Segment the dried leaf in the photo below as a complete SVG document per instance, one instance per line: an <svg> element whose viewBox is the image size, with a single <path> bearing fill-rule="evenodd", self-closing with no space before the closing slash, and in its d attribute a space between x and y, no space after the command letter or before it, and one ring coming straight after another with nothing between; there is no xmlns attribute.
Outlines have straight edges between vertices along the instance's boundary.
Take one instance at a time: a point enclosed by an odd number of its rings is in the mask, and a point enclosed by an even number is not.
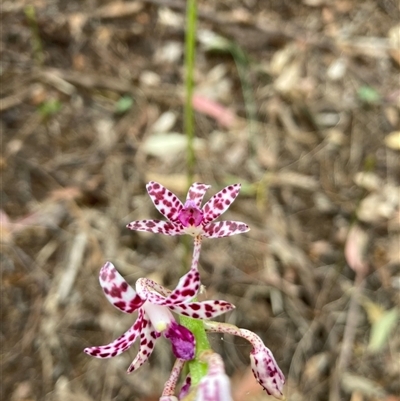
<svg viewBox="0 0 400 401"><path fill-rule="evenodd" d="M299 82L300 78L301 71L301 67L299 62L293 62L292 64L288 65L282 73L275 81L274 86L277 91L284 94L289 92L296 88Z"/></svg>
<svg viewBox="0 0 400 401"><path fill-rule="evenodd" d="M116 1L99 8L96 10L95 15L98 18L120 18L125 17L136 14L143 9L143 3L139 2L128 2Z"/></svg>
<svg viewBox="0 0 400 401"><path fill-rule="evenodd" d="M155 133L165 133L171 130L174 126L176 122L177 117L176 116L172 111L167 111L161 115L153 125L150 130Z"/></svg>
<svg viewBox="0 0 400 401"><path fill-rule="evenodd" d="M361 303L367 314L368 319L371 325L371 326L381 319L385 311L382 306L373 302L369 299L365 297L361 299Z"/></svg>
<svg viewBox="0 0 400 401"><path fill-rule="evenodd" d="M400 150L400 131L394 131L385 137L384 141L386 146L394 150Z"/></svg>
<svg viewBox="0 0 400 401"><path fill-rule="evenodd" d="M366 189L370 191L377 191L381 188L383 184L381 179L375 174L371 172L357 172L354 177L354 181L356 185L362 188Z"/></svg>
<svg viewBox="0 0 400 401"><path fill-rule="evenodd" d="M362 200L357 211L357 216L360 221L371 223L378 223L384 220L392 219L395 215L396 211L399 207L399 188L386 183L378 192L371 193Z"/></svg>
<svg viewBox="0 0 400 401"><path fill-rule="evenodd" d="M188 140L186 136L182 134L170 132L171 133L165 133L155 134L149 137L143 144L143 150L146 154L160 158L166 160L170 159L186 149ZM204 141L198 138L195 138L194 143L195 150L199 151L204 148Z"/></svg>
<svg viewBox="0 0 400 401"><path fill-rule="evenodd" d="M397 308L392 309L384 312L379 319L376 320L372 325L369 344L368 345L368 349L373 352L377 352L383 348L387 342L388 338L394 327L400 321L398 320L399 314Z"/></svg>
<svg viewBox="0 0 400 401"><path fill-rule="evenodd" d="M351 393L355 391L358 391L367 396L372 397L385 397L386 393L382 386L375 382L365 377L360 376L348 373L347 371L342 374L342 383L343 387L346 392Z"/></svg>
<svg viewBox="0 0 400 401"><path fill-rule="evenodd" d="M202 44L205 48L206 51L217 51L230 53L232 49L232 42L210 30L198 30L198 39Z"/></svg>

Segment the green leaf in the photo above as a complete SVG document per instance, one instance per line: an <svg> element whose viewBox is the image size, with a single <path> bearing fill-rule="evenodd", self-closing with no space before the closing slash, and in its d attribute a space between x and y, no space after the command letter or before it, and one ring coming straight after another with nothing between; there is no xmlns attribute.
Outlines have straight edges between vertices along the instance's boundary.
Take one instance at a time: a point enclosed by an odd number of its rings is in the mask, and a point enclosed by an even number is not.
<svg viewBox="0 0 400 401"><path fill-rule="evenodd" d="M41 103L38 107L39 112L41 113L43 117L48 117L53 115L60 111L62 107L62 103L60 100L56 99L51 99Z"/></svg>
<svg viewBox="0 0 400 401"><path fill-rule="evenodd" d="M115 109L115 113L118 114L122 114L128 111L133 105L133 99L132 97L127 95L128 96L123 96L116 102Z"/></svg>
<svg viewBox="0 0 400 401"><path fill-rule="evenodd" d="M384 312L379 319L378 319L372 324L369 344L368 347L370 351L375 352L381 350L387 342L389 336L391 332L394 327L398 322L398 316L399 314L397 308L392 309Z"/></svg>
<svg viewBox="0 0 400 401"><path fill-rule="evenodd" d="M358 90L358 96L361 101L367 104L376 104L380 102L381 98L380 94L373 88L369 86L363 85L365 86L361 86Z"/></svg>

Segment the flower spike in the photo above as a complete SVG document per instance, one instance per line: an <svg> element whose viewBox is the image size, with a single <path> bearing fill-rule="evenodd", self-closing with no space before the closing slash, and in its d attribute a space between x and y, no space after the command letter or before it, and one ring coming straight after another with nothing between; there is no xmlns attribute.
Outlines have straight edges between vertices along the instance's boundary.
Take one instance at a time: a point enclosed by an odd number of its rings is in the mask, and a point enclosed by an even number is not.
<svg viewBox="0 0 400 401"><path fill-rule="evenodd" d="M227 186L215 195L201 208L201 204L205 194L210 185L199 183L192 184L187 194L185 205L170 191L157 182L150 181L146 187L149 195L155 206L158 210L168 221L155 220L144 220L134 221L128 224L126 228L139 231L146 231L154 233L159 233L172 236L188 234L196 237L201 236L209 238L217 238L235 235L249 231L249 227L245 223L232 221L212 222L224 213L238 196L240 189L240 184L235 184Z"/></svg>
<svg viewBox="0 0 400 401"><path fill-rule="evenodd" d="M192 264L192 269L180 281L177 288L173 291L168 290L150 279L138 279L135 291L118 272L112 263L107 262L100 271L99 280L107 299L118 309L125 313L132 313L138 309L138 318L129 330L114 341L108 345L85 348L84 352L98 358L108 358L116 356L127 350L140 337L139 352L129 368L127 373L131 373L147 361L154 349L156 340L162 335L171 341L173 351L176 357L183 360L192 360L195 352L195 339L192 333L185 327L177 323L171 312L198 319L206 319L214 317L233 309L234 305L224 301L215 300L199 302L190 301L197 295L200 284L200 280L197 270L197 262Z"/></svg>

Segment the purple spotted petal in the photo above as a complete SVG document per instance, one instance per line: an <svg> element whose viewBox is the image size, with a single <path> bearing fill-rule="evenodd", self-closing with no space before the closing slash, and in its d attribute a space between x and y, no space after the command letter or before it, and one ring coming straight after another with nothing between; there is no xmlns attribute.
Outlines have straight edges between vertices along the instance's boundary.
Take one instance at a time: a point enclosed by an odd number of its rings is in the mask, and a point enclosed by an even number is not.
<svg viewBox="0 0 400 401"><path fill-rule="evenodd" d="M158 295L156 292L157 298L154 299L159 299L160 294L164 297L168 297L171 293L172 291L167 288L164 287L153 280L151 280L148 278L139 278L136 282L136 289L137 293L141 296L141 298L145 299L151 302L151 298L147 298L147 296L150 296L155 293L154 291L158 292Z"/></svg>
<svg viewBox="0 0 400 401"><path fill-rule="evenodd" d="M243 233L249 231L249 227L244 223L236 221L222 221L220 222L210 223L205 226L203 230L204 232L204 236L208 238L218 238L230 236Z"/></svg>
<svg viewBox="0 0 400 401"><path fill-rule="evenodd" d="M180 315L187 316L197 319L208 319L213 318L234 309L235 306L225 301L217 300L207 300L209 301L196 302L192 302L187 304L173 305L169 306L170 310Z"/></svg>
<svg viewBox="0 0 400 401"><path fill-rule="evenodd" d="M151 181L146 186L149 195L155 206L162 215L172 222L177 222L178 215L181 210L183 206L182 202L170 191L159 183Z"/></svg>
<svg viewBox="0 0 400 401"><path fill-rule="evenodd" d="M166 305L172 305L184 303L189 302L196 296L199 290L200 286L200 275L197 269L197 264L194 269L192 266L191 270L182 277L181 278L177 286L167 298L165 299Z"/></svg>
<svg viewBox="0 0 400 401"><path fill-rule="evenodd" d="M267 347L263 346L261 347L257 347L252 350L250 356L252 370L255 377L261 386L265 389L267 393L279 399L283 399L283 394L282 392L285 381L285 377L277 364L271 351Z"/></svg>
<svg viewBox="0 0 400 401"><path fill-rule="evenodd" d="M163 333L164 337L170 340L172 345L172 349L175 356L180 359L185 360L190 360L194 358L195 352L195 338L193 334L185 327L180 325L174 321L173 321L167 329Z"/></svg>
<svg viewBox="0 0 400 401"><path fill-rule="evenodd" d="M184 276L180 280L176 289L166 297L152 290L159 291L159 285L152 280L144 278L138 279L136 284L136 288L140 296L151 304L169 306L187 302L193 299L196 295L200 286L200 279L198 271L191 270Z"/></svg>
<svg viewBox="0 0 400 401"><path fill-rule="evenodd" d="M140 307L145 302L125 280L117 271L112 263L107 262L100 271L99 278L100 284L108 300L112 304L118 309L125 313L131 313Z"/></svg>
<svg viewBox="0 0 400 401"><path fill-rule="evenodd" d="M136 283L136 288L140 296L148 301L148 303L158 305L166 305L165 299L166 299L164 295L158 294L160 285L150 279L144 278L139 278ZM156 289L158 292L154 292L153 289Z"/></svg>
<svg viewBox="0 0 400 401"><path fill-rule="evenodd" d="M194 202L194 205L198 208L200 208L203 199L206 192L206 191L212 186L201 183L193 183L189 189L187 194L186 201L190 200Z"/></svg>
<svg viewBox="0 0 400 401"><path fill-rule="evenodd" d="M205 225L206 224L216 219L226 211L236 198L238 195L242 184L235 184L226 187L219 192L210 199L203 207L204 217L203 221Z"/></svg>
<svg viewBox="0 0 400 401"><path fill-rule="evenodd" d="M174 291L167 290L162 286L152 280L145 278L138 279L136 285L136 289L141 298L145 299L154 304L167 306L190 302L197 294L200 287L200 276L198 271L198 267L201 245L201 238L197 238L195 241L191 267L188 273L185 274L179 281L177 286Z"/></svg>
<svg viewBox="0 0 400 401"><path fill-rule="evenodd" d="M140 343L139 350L137 355L129 367L127 372L130 373L137 369L144 363L148 360L154 349L156 339L161 335L155 330L150 321L146 316L144 310L140 308L139 312L139 316L142 320L142 327L140 335Z"/></svg>
<svg viewBox="0 0 400 401"><path fill-rule="evenodd" d="M108 358L113 357L119 355L128 349L134 343L138 336L140 332L142 323L140 315L132 327L126 332L111 343L107 345L90 347L83 349L85 353L94 357L101 358Z"/></svg>
<svg viewBox="0 0 400 401"><path fill-rule="evenodd" d="M131 230L138 231L144 231L158 234L158 233L171 236L181 235L185 234L183 227L180 223L178 224L172 222L168 222L159 220L137 220L139 221L134 221L128 224L126 227Z"/></svg>

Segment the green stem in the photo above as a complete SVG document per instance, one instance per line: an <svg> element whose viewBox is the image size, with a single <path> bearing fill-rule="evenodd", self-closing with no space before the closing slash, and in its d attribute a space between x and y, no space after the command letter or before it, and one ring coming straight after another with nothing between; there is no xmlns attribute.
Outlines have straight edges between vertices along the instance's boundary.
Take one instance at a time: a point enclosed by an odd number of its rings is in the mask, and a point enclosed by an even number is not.
<svg viewBox="0 0 400 401"><path fill-rule="evenodd" d="M187 0L186 23L185 54L185 64L186 80L185 78L186 96L184 114L184 126L187 138L187 173L189 186L194 180L195 159L194 142L194 116L192 100L194 88L194 69L195 55L197 12L197 7L196 0Z"/></svg>
<svg viewBox="0 0 400 401"><path fill-rule="evenodd" d="M211 349L202 320L193 319L188 317L180 317L180 321L183 326L187 328L192 332L195 337L196 341L196 349L195 358L187 363L188 364L191 380L191 385L196 386L200 381L207 373L207 364L199 361L199 356L203 351Z"/></svg>
<svg viewBox="0 0 400 401"><path fill-rule="evenodd" d="M181 316L180 319L181 324L190 330L195 337L196 343L196 349L195 358L188 363L192 384L194 386L200 382L201 378L205 376L207 372L207 364L199 360L199 356L203 351L211 349L204 326L203 321L199 319L194 319L187 317ZM201 247L202 236L195 237L193 254L191 270L198 270L198 265Z"/></svg>

